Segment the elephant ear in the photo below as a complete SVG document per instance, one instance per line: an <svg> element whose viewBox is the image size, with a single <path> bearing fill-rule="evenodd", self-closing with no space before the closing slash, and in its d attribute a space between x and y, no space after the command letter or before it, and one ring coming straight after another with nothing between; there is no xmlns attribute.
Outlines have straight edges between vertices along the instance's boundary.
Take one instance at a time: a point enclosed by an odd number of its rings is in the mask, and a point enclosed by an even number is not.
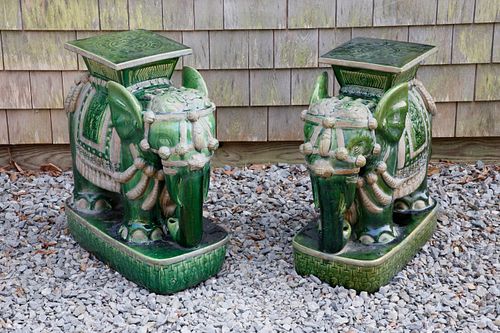
<svg viewBox="0 0 500 333"><path fill-rule="evenodd" d="M197 70L193 68L188 66L184 66L182 72L182 87L194 89L200 92L204 96L208 96L208 90L205 82L202 76Z"/></svg>
<svg viewBox="0 0 500 333"><path fill-rule="evenodd" d="M110 105L112 123L121 139L127 141L138 142L144 135L143 130L142 107L138 100L122 85L110 80L107 84L109 105Z"/></svg>
<svg viewBox="0 0 500 333"><path fill-rule="evenodd" d="M317 102L322 99L329 98L328 93L328 74L326 71L321 74L318 77L315 84L314 90L310 99L309 104L313 104Z"/></svg>
<svg viewBox="0 0 500 333"><path fill-rule="evenodd" d="M386 92L377 105L374 115L378 124L377 133L388 141L393 143L399 140L404 130L408 108L408 83L405 82L390 89Z"/></svg>

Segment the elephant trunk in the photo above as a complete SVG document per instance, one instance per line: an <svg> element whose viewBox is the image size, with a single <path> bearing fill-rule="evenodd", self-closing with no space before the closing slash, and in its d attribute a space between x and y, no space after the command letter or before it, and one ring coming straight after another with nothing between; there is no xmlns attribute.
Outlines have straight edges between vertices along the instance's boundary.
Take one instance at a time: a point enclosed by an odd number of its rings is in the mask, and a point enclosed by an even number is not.
<svg viewBox="0 0 500 333"><path fill-rule="evenodd" d="M173 239L180 245L184 247L196 247L201 242L203 234L203 216L202 211L205 192L205 185L209 179L209 167L207 166L199 170L187 170L189 169L179 170L175 175L165 174L165 184L170 197L176 206L173 216L168 219L167 223L167 227Z"/></svg>
<svg viewBox="0 0 500 333"><path fill-rule="evenodd" d="M357 176L334 175L326 178L311 174L312 181L318 194L318 202L320 209L320 223L319 227L320 243L320 251L327 253L335 253L340 251L346 243L349 237L349 225L344 219L344 215L346 211L350 207L354 200L356 189L356 182Z"/></svg>

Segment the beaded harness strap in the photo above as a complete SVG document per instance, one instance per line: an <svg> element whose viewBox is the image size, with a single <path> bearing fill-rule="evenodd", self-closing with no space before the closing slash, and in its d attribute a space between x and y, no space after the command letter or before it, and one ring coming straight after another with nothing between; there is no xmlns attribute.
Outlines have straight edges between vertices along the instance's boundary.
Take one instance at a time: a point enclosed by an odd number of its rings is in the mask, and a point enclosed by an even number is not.
<svg viewBox="0 0 500 333"><path fill-rule="evenodd" d="M300 146L300 150L303 155L307 155L317 154L323 157L330 157L353 164L357 167L350 169L334 169L327 160L319 159L309 166L316 174L322 177L330 177L331 175L348 174L356 174L366 163L366 158L362 155L354 156L350 156L345 144L343 129L369 129L374 143L373 154L377 155L381 152L381 147L376 141L375 130L378 126L377 122L366 105L357 105L365 109L365 113L367 117L363 119L346 119L345 117L331 116L322 117L309 114L307 109L301 113L301 120L309 122L317 125L312 134L309 141ZM331 148L333 132L335 132L335 136L337 143L337 149L333 150Z"/></svg>

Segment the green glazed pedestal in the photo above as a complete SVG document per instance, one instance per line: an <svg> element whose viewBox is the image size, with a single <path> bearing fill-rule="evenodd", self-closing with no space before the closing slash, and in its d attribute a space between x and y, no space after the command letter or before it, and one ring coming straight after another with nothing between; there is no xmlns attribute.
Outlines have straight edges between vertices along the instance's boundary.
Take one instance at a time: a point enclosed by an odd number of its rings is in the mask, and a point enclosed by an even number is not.
<svg viewBox="0 0 500 333"><path fill-rule="evenodd" d="M333 285L341 285L358 290L375 291L388 282L412 258L431 236L436 224L437 205L427 192L427 170L431 146L431 119L436 110L434 102L422 83L414 78L420 62L437 49L433 46L369 38L356 38L322 56L319 61L331 64L341 88L339 96L328 96L328 77L326 72L319 77L314 88L309 108L302 113L304 124L304 144L300 146L310 173L315 206L320 209L320 219L312 222L296 235L293 242L295 267L297 272L304 275L312 274Z"/></svg>
<svg viewBox="0 0 500 333"><path fill-rule="evenodd" d="M66 205L68 224L73 237L85 248L132 281L157 293L168 294L193 286L216 274L221 268L225 255L228 239L227 233L203 217L203 204L208 192L210 176L210 160L219 144L215 136L215 105L209 99L206 85L200 74L193 68L184 67L182 71L182 87L172 85L171 77L179 57L192 53L190 48L157 34L142 29L109 34L68 42L65 47L83 56L89 72L76 82L65 101L65 108L68 115L74 179L73 198Z"/></svg>

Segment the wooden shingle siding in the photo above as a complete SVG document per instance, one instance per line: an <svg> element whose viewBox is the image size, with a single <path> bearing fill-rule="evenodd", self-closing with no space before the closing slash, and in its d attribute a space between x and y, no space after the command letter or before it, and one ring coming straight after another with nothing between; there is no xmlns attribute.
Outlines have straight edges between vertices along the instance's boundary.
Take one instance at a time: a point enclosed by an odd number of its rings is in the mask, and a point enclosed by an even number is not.
<svg viewBox="0 0 500 333"><path fill-rule="evenodd" d="M254 0L250 1L246 0L224 0L224 29L284 29L287 25L287 14L286 10L287 6L287 0Z"/></svg>
<svg viewBox="0 0 500 333"><path fill-rule="evenodd" d="M0 30L17 30L22 29L21 8L19 0L2 0L0 3Z"/></svg>
<svg viewBox="0 0 500 333"><path fill-rule="evenodd" d="M467 101L473 101L474 95L474 87L475 65L448 65L446 66L426 66L421 68L417 74L417 77L422 81L433 97L438 102Z"/></svg>
<svg viewBox="0 0 500 333"><path fill-rule="evenodd" d="M52 143L52 135L50 115L50 110L7 110L7 119L9 126L9 139L11 144L27 144L34 143L38 144L47 143Z"/></svg>
<svg viewBox="0 0 500 333"><path fill-rule="evenodd" d="M494 38L492 54L492 62L500 63L500 24L495 24L494 33Z"/></svg>
<svg viewBox="0 0 500 333"><path fill-rule="evenodd" d="M100 29L105 30L127 30L129 26L128 0L99 0Z"/></svg>
<svg viewBox="0 0 500 333"><path fill-rule="evenodd" d="M437 138L448 137L454 137L455 135L456 112L457 108L457 103L436 103L437 109L437 113L433 116L432 121L432 136Z"/></svg>
<svg viewBox="0 0 500 333"><path fill-rule="evenodd" d="M273 68L274 64L274 34L272 30L254 30L249 32L249 68Z"/></svg>
<svg viewBox="0 0 500 333"><path fill-rule="evenodd" d="M77 1L57 0L21 0L22 10L22 16L23 28L27 30L100 30L98 0Z"/></svg>
<svg viewBox="0 0 500 333"><path fill-rule="evenodd" d="M472 103L458 103L457 114L457 131L456 136L459 137L494 136L500 136L500 102L474 102Z"/></svg>
<svg viewBox="0 0 500 333"><path fill-rule="evenodd" d="M74 82L86 69L83 59L63 48L64 42L78 38L85 38L106 32L140 28L151 30L190 46L194 53L179 60L172 81L180 86L182 65L198 68L207 82L210 97L217 105L218 140L236 142L293 141L302 139L302 123L299 118L300 110L306 108L317 76L324 70L329 74L329 94L336 95L339 89L330 66L318 63L318 57L355 37L372 37L431 44L439 46L438 52L425 60L417 75L437 101L438 112L434 119L433 136L437 138L499 136L500 110L500 0L176 0L0 0L0 144L68 143L67 121L63 106L64 99Z"/></svg>
<svg viewBox="0 0 500 333"><path fill-rule="evenodd" d="M437 0L421 0L417 1L411 0L374 0L374 26L384 26L407 25L424 25L435 24L436 20L436 12Z"/></svg>
<svg viewBox="0 0 500 333"><path fill-rule="evenodd" d="M0 33L0 70L1 70L5 69L3 67L3 53L1 52L2 48L2 40L1 31Z"/></svg>
<svg viewBox="0 0 500 333"><path fill-rule="evenodd" d="M474 19L474 1L468 0L438 0L437 17L437 24L453 24L468 23L472 23Z"/></svg>
<svg viewBox="0 0 500 333"><path fill-rule="evenodd" d="M302 110L307 109L307 106L298 106L288 107L290 106L283 107L269 107L268 126L269 131L268 136L269 141L298 141L303 140L303 130L304 124L300 117Z"/></svg>
<svg viewBox="0 0 500 333"><path fill-rule="evenodd" d="M129 25L130 29L163 30L163 11L162 0L128 0L129 18Z"/></svg>
<svg viewBox="0 0 500 333"><path fill-rule="evenodd" d="M339 29L319 29L319 40L318 44L319 50L318 55L321 56L329 51L334 48L340 45L349 41L352 37L352 29L343 28ZM330 68L330 65L318 63L318 66L321 67Z"/></svg>
<svg viewBox="0 0 500 333"><path fill-rule="evenodd" d="M223 23L223 19L224 15L223 10L224 6L223 4L223 0L194 0L194 20L195 29L200 30L221 30L224 28Z"/></svg>
<svg viewBox="0 0 500 333"><path fill-rule="evenodd" d="M5 110L0 110L0 144L9 144L8 129L7 117L6 112Z"/></svg>
<svg viewBox="0 0 500 333"><path fill-rule="evenodd" d="M206 81L209 93L209 96L216 105L221 106L249 106L249 96L250 92L248 76L249 75L248 70L219 70L217 71L202 71L201 73Z"/></svg>
<svg viewBox="0 0 500 333"><path fill-rule="evenodd" d="M496 0L476 0L476 5L474 22L479 23L500 22L500 1Z"/></svg>
<svg viewBox="0 0 500 333"><path fill-rule="evenodd" d="M209 46L209 33L206 31L187 31L182 33L182 42L191 47L194 53L183 58L184 65L191 66L198 69L210 69Z"/></svg>
<svg viewBox="0 0 500 333"><path fill-rule="evenodd" d="M84 71L66 71L62 72L62 91L64 99L69 94L70 90L74 85L76 81L77 80L82 77L83 74L87 72Z"/></svg>
<svg viewBox="0 0 500 333"><path fill-rule="evenodd" d="M5 71L0 71L0 109L30 109L32 108L30 83L29 72Z"/></svg>
<svg viewBox="0 0 500 333"><path fill-rule="evenodd" d="M267 107L242 107L238 108L217 108L217 136L219 140L228 142L233 141L267 141Z"/></svg>
<svg viewBox="0 0 500 333"><path fill-rule="evenodd" d="M52 135L52 140L54 144L68 144L69 142L68 119L65 111L60 109L51 109L50 112L51 123Z"/></svg>
<svg viewBox="0 0 500 333"><path fill-rule="evenodd" d="M307 1L301 0L288 0L288 29L317 28L326 28L335 27L336 9L336 0L311 0Z"/></svg>
<svg viewBox="0 0 500 333"><path fill-rule="evenodd" d="M249 31L210 31L210 68L215 69L228 69L249 68Z"/></svg>
<svg viewBox="0 0 500 333"><path fill-rule="evenodd" d="M77 58L75 54L64 50L63 46L66 41L75 39L76 36L74 32L24 31L2 31L2 43L4 62L4 66L6 70L73 70L77 69Z"/></svg>
<svg viewBox="0 0 500 333"><path fill-rule="evenodd" d="M34 109L40 109L63 108L63 101L62 76L61 72L31 72L30 75L31 90L32 96L32 105Z"/></svg>
<svg viewBox="0 0 500 333"><path fill-rule="evenodd" d="M372 13L373 15L373 0L337 0L337 27L363 27L372 26L373 20Z"/></svg>
<svg viewBox="0 0 500 333"><path fill-rule="evenodd" d="M451 64L451 54L453 34L453 26L449 25L444 26L417 26L409 28L409 41L412 42L434 45L438 46L438 50L435 54L424 60L423 64Z"/></svg>
<svg viewBox="0 0 500 333"><path fill-rule="evenodd" d="M292 69L291 78L291 105L308 105L315 83L318 77L322 72L327 71L326 69ZM332 80L333 76L329 74L329 91L330 95L333 95L333 87Z"/></svg>
<svg viewBox="0 0 500 333"><path fill-rule="evenodd" d="M480 101L500 100L500 64L491 64L487 65L478 65L477 70L476 83L475 100Z"/></svg>
<svg viewBox="0 0 500 333"><path fill-rule="evenodd" d="M290 97L290 70L255 70L250 72L250 75L251 105L255 106L272 105L289 105L291 101Z"/></svg>
<svg viewBox="0 0 500 333"><path fill-rule="evenodd" d="M491 55L493 38L493 24L482 24L480 25L458 25L454 27L454 33L452 55L452 63L456 64L461 63L489 63L491 59Z"/></svg>
<svg viewBox="0 0 500 333"><path fill-rule="evenodd" d="M194 30L194 5L193 0L163 0L163 25L165 30Z"/></svg>
<svg viewBox="0 0 500 333"><path fill-rule="evenodd" d="M402 41L408 41L408 37L409 31L408 27L375 27L371 28L352 28L352 38L358 37L379 38L395 40Z"/></svg>
<svg viewBox="0 0 500 333"><path fill-rule="evenodd" d="M275 46L274 50L275 68L290 68L313 67L317 67L318 61L318 30L281 30L275 32Z"/></svg>

